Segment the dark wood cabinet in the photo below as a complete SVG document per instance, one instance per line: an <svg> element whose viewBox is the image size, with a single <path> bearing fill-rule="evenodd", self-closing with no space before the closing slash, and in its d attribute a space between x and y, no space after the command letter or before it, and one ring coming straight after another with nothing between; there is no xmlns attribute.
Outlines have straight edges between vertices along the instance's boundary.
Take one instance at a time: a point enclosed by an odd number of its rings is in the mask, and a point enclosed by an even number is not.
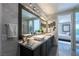
<svg viewBox="0 0 79 59"><path fill-rule="evenodd" d="M40 48L41 55L40 53L41 56L46 56L47 54L47 46L46 42L42 44Z"/></svg>
<svg viewBox="0 0 79 59"><path fill-rule="evenodd" d="M32 56L33 55L33 51L20 44L20 56Z"/></svg>
<svg viewBox="0 0 79 59"><path fill-rule="evenodd" d="M53 46L53 43L54 37L50 37L49 39L39 46L33 50L29 49L28 47L24 47L24 46L20 44L20 55L23 56L48 56L50 51Z"/></svg>
<svg viewBox="0 0 79 59"><path fill-rule="evenodd" d="M46 43L47 47L46 45L47 55L48 55L51 48L51 39L49 39Z"/></svg>

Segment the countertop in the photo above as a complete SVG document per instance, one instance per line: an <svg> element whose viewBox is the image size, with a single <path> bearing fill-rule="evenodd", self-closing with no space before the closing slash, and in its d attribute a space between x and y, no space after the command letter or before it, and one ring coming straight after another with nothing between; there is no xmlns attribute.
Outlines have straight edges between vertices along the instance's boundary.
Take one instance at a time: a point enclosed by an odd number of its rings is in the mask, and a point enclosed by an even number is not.
<svg viewBox="0 0 79 59"><path fill-rule="evenodd" d="M33 35L33 36L28 39L30 39L30 43L28 44L27 45L27 41L23 43L21 42L23 41L19 41L19 45L20 44L29 49L33 50L45 42L51 37L54 36L54 33L48 33L44 34L38 35ZM34 40L37 39L39 40Z"/></svg>

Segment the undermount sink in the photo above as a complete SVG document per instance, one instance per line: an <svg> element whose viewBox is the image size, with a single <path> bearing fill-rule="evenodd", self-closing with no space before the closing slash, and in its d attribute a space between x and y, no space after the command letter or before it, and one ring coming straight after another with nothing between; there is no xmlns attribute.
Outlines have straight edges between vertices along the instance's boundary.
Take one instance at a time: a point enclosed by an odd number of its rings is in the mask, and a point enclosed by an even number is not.
<svg viewBox="0 0 79 59"><path fill-rule="evenodd" d="M24 45L32 46L37 43L36 41L32 40L31 39L28 43L27 41L22 44Z"/></svg>
<svg viewBox="0 0 79 59"><path fill-rule="evenodd" d="M40 41L44 40L45 35L36 35L32 37L35 39L33 40Z"/></svg>

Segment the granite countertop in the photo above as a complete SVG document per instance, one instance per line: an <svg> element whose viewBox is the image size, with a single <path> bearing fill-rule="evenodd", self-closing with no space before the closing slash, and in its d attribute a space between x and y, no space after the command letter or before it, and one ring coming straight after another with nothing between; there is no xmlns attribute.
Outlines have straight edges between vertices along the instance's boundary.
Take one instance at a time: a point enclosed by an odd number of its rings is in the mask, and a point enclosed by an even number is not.
<svg viewBox="0 0 79 59"><path fill-rule="evenodd" d="M28 44L27 45L27 41L23 43L21 42L23 41L19 41L19 45L20 44L29 49L33 50L45 42L51 37L55 34L49 33L45 33L47 34L35 35L29 38L30 40Z"/></svg>

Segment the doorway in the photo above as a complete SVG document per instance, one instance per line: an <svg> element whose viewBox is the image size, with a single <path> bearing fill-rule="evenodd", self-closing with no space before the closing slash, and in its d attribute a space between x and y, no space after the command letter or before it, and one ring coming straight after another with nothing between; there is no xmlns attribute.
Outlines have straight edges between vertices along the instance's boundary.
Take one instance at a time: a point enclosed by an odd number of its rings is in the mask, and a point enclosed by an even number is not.
<svg viewBox="0 0 79 59"><path fill-rule="evenodd" d="M71 28L70 30L71 26L71 14L62 14L64 15L59 15L58 18L58 45L59 55L62 56L70 56L71 54L71 30L70 32Z"/></svg>

